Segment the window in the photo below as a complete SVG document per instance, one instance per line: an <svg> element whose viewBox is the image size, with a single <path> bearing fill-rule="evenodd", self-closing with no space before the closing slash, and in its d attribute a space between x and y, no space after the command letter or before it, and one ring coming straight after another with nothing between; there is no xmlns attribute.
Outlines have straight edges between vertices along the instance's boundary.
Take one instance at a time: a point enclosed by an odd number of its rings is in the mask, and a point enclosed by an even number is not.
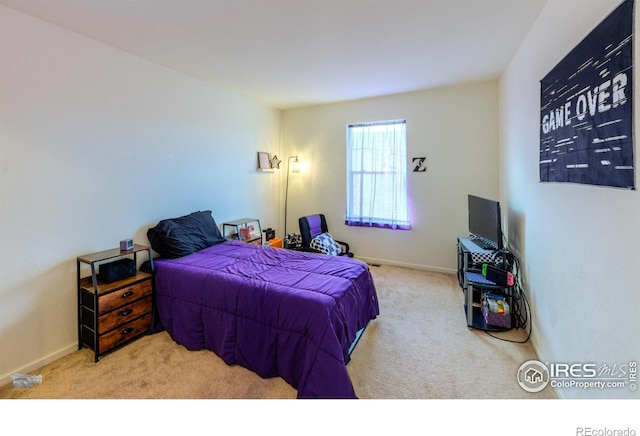
<svg viewBox="0 0 640 436"><path fill-rule="evenodd" d="M407 194L406 129L406 120L395 120L351 125L347 126L347 214L345 223L354 226L382 227L396 229L411 229L408 217Z"/></svg>

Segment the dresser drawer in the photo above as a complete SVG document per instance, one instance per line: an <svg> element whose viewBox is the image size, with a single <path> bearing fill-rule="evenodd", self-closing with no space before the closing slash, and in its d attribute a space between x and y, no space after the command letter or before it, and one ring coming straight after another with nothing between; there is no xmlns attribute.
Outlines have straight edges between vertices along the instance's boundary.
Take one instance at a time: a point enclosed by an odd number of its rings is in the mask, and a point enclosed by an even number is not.
<svg viewBox="0 0 640 436"><path fill-rule="evenodd" d="M99 297L99 314L101 315L114 309L128 304L132 302L150 295L152 291L152 284L151 279L147 279L122 288Z"/></svg>
<svg viewBox="0 0 640 436"><path fill-rule="evenodd" d="M151 312L152 305L150 296L143 299L121 307L114 310L99 317L99 332L102 333L106 332L121 325L129 322L147 313Z"/></svg>
<svg viewBox="0 0 640 436"><path fill-rule="evenodd" d="M99 343L99 355L119 345L146 333L149 329L151 322L151 313L150 313L129 323L122 325L115 329L100 336Z"/></svg>

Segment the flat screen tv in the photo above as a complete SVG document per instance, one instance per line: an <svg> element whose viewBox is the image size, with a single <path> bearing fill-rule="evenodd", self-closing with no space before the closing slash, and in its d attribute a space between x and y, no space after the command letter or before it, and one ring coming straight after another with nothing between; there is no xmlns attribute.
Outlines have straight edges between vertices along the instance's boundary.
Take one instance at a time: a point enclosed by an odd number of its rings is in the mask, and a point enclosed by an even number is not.
<svg viewBox="0 0 640 436"><path fill-rule="evenodd" d="M501 224L501 211L499 202L472 195L468 195L469 232L480 239L479 244L480 248L501 250L503 247Z"/></svg>

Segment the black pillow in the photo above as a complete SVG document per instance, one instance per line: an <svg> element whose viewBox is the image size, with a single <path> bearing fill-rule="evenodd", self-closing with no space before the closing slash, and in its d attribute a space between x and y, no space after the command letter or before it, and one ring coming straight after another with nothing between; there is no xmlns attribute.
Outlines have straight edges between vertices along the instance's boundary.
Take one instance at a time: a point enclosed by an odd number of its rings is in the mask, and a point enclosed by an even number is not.
<svg viewBox="0 0 640 436"><path fill-rule="evenodd" d="M198 211L181 217L162 220L155 227L151 228L147 231L147 235L153 250L157 252L161 257L171 259L182 257L211 246L221 243L225 241L220 232L210 211Z"/></svg>

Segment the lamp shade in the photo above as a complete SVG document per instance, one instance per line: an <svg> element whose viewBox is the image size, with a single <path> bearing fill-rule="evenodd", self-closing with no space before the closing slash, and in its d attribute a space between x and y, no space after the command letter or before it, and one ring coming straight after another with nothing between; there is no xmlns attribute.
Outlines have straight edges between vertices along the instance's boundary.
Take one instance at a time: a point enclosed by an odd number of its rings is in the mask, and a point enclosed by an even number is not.
<svg viewBox="0 0 640 436"><path fill-rule="evenodd" d="M291 164L291 172L296 173L300 173L300 166L301 168L300 162L297 157L296 157L294 161Z"/></svg>

